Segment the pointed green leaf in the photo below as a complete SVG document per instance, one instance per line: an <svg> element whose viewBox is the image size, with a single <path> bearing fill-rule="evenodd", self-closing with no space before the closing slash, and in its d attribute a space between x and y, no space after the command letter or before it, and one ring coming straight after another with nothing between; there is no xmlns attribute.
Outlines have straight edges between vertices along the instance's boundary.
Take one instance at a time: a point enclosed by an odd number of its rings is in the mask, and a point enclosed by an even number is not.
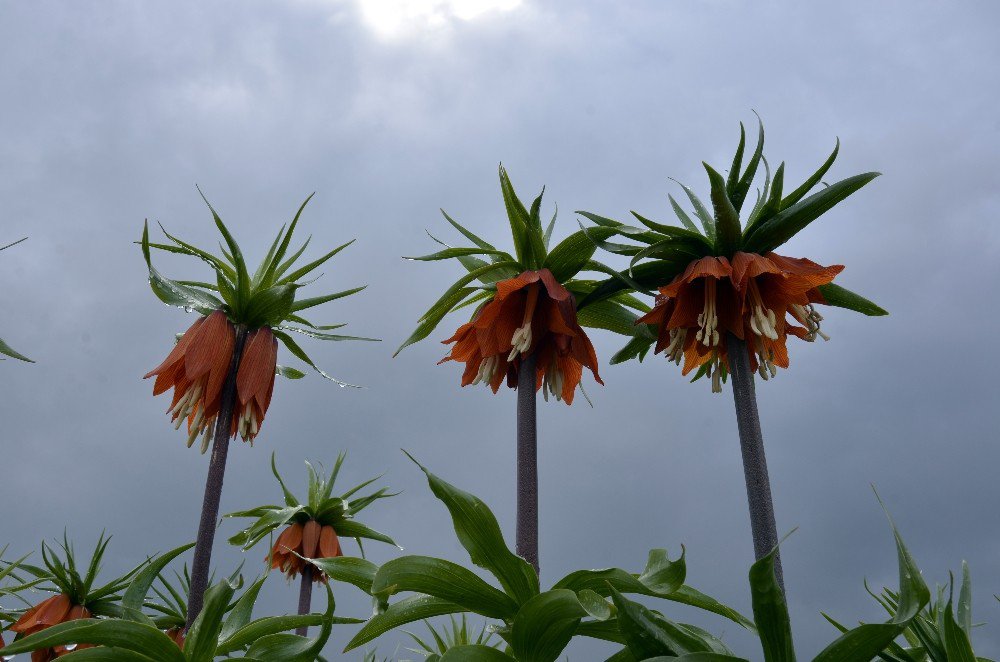
<svg viewBox="0 0 1000 662"><path fill-rule="evenodd" d="M741 233L741 228L738 210L726 192L725 179L707 163L703 163L711 183L711 198L715 214L715 224L717 235L716 244L720 255L731 255L739 248Z"/></svg>
<svg viewBox="0 0 1000 662"><path fill-rule="evenodd" d="M834 149L824 164L799 187L782 200L779 209L784 209L796 203L810 191L815 185L821 181L823 177L835 161L839 151L840 144L838 138Z"/></svg>
<svg viewBox="0 0 1000 662"><path fill-rule="evenodd" d="M514 619L511 629L510 647L516 659L534 662L555 662L573 637L582 618L588 615L586 610L582 607L577 596L573 591L562 589L555 589L534 596L523 604Z"/></svg>
<svg viewBox="0 0 1000 662"><path fill-rule="evenodd" d="M459 541L468 552L473 563L491 572L497 579L507 594L521 605L539 592L538 575L527 561L511 552L504 540L497 520L486 504L473 495L457 488L436 476L414 460L424 472L433 493L449 509Z"/></svg>
<svg viewBox="0 0 1000 662"><path fill-rule="evenodd" d="M771 218L750 229L744 239L744 250L761 254L773 251L827 211L876 178L880 173L871 172L851 177L836 183L786 208Z"/></svg>
<svg viewBox="0 0 1000 662"><path fill-rule="evenodd" d="M409 623L422 620L436 616L459 613L466 611L463 607L434 597L417 595L406 598L389 606L387 610L372 617L346 646L344 652L352 650L373 640L387 632Z"/></svg>
<svg viewBox="0 0 1000 662"><path fill-rule="evenodd" d="M423 556L405 556L388 561L378 569L372 587L372 593L387 596L406 591L431 595L462 606L468 610L490 618L510 620L518 610L518 605L507 595L491 586L470 570L446 560Z"/></svg>
<svg viewBox="0 0 1000 662"><path fill-rule="evenodd" d="M869 300L834 283L828 283L817 288L822 296L826 305L834 306L858 312L868 316L881 316L888 315L888 312Z"/></svg>

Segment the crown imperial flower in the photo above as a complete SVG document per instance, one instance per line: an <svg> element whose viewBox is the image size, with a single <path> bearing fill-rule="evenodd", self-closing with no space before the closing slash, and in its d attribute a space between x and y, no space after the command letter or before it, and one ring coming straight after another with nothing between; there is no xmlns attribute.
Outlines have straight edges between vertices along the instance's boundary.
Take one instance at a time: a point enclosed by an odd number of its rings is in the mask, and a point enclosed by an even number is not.
<svg viewBox="0 0 1000 662"><path fill-rule="evenodd" d="M631 341L612 358L612 364L644 356L651 346L682 368L682 375L697 370L694 379L710 377L713 391L720 391L729 371L727 333L746 342L751 368L766 380L777 375L777 369L790 367L786 342L789 335L811 342L817 338L830 339L820 327L824 317L814 308L818 304L839 306L869 315L885 315L885 311L866 299L833 283L843 265L823 266L804 258L789 258L773 251L825 212L870 182L879 173L867 173L851 177L808 195L831 167L839 150L839 143L825 163L797 189L783 196L784 163L772 175L762 152L764 136L761 124L757 146L745 170L741 167L746 138L741 124L741 140L727 179L704 163L711 185L712 214L691 189L684 187L701 229L671 196L670 202L683 227L665 225L631 212L645 228L636 228L589 212L578 212L597 224L586 231L595 243L611 252L632 257L630 268L597 285L580 305L595 304L626 291L658 290L654 308L636 320L637 328ZM741 223L739 213L761 162L766 172L765 181L745 224ZM606 238L615 234L634 240L639 244L610 243Z"/></svg>
<svg viewBox="0 0 1000 662"><path fill-rule="evenodd" d="M332 341L376 339L328 333L344 324L317 326L301 316L300 311L362 291L360 287L317 297L297 299L298 290L307 284L301 280L354 241L341 245L313 262L295 267L310 240L286 259L293 233L310 196L305 201L286 230L283 226L253 276L249 273L241 250L214 209L208 206L227 247L220 258L164 232L171 244L150 243L147 223L141 242L152 289L162 301L202 316L185 332L163 362L144 377L155 377L154 396L173 388L174 394L168 413L177 429L185 423L189 448L201 436L200 451L206 452L219 414L227 377L234 369L236 394L229 433L251 443L259 432L272 398L276 373L295 380L304 376L304 372L276 364L279 340L288 351L324 377L343 386L354 386L336 379L319 369L289 334L295 333L322 340ZM216 284L194 281L174 281L160 274L151 264L151 248L197 257L214 268Z"/></svg>
<svg viewBox="0 0 1000 662"><path fill-rule="evenodd" d="M445 219L475 246L454 248L433 237L445 249L436 253L407 259L426 261L457 259L469 273L457 281L422 318L416 330L396 352L427 337L449 312L476 304L472 317L443 343L452 345L448 355L438 363L453 361L465 364L461 385L486 384L495 394L503 383L517 389L519 373L526 356L534 355L536 390L542 390L543 395L571 404L585 368L590 370L596 382L601 384L596 353L583 327L605 328L629 335L638 316L629 308L646 313L648 307L627 295L607 297L588 311L576 302L592 291L596 281L579 278L580 272L615 273L611 268L592 259L596 247L584 231L575 232L550 250L549 245L556 217L543 228L540 216L542 194L527 209L516 195L506 171L500 167L500 183L515 248L514 255L497 249L443 212ZM598 230L605 238L614 232Z"/></svg>

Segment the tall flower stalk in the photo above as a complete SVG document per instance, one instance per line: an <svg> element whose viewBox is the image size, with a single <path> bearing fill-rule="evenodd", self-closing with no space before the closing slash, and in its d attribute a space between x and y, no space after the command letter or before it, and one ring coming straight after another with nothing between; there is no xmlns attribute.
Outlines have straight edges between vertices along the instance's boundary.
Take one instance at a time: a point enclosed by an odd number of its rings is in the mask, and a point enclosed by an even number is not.
<svg viewBox="0 0 1000 662"><path fill-rule="evenodd" d="M3 360L2 356L5 356L26 362L33 363L34 361L13 349L1 337L0 339L0 360ZM0 252L19 244L27 239L26 237L1 247L0 248Z"/></svg>
<svg viewBox="0 0 1000 662"><path fill-rule="evenodd" d="M153 292L165 303L199 314L162 363L144 376L155 377L154 396L173 389L173 396L168 414L177 429L186 424L187 446L199 439L202 454L212 447L193 562L187 618L189 628L201 610L209 578L212 551L230 439L237 436L252 444L260 430L272 398L276 374L293 379L304 377L304 372L277 364L278 342L322 376L344 387L353 385L335 379L320 369L289 334L295 333L326 341L377 340L329 333L345 324L317 326L300 315L303 310L362 291L364 286L311 298L298 298L298 289L308 284L304 278L354 241L348 242L301 266L297 265L310 240L289 256L291 238L310 196L303 202L288 227L282 227L254 274L250 274L240 246L209 203L213 219L226 244L219 257L163 231L169 243L150 243L147 222L141 242ZM197 257L212 268L216 282L170 280L151 265L151 249Z"/></svg>
<svg viewBox="0 0 1000 662"><path fill-rule="evenodd" d="M596 382L602 384L596 354L583 326L606 328L630 335L637 315L630 308L646 313L650 309L627 293L606 297L588 311L576 303L592 291L597 281L579 278L580 272L616 273L613 269L591 259L596 247L583 231L575 232L549 250L556 214L545 227L541 220L541 193L528 209L517 196L505 170L500 168L501 190L513 240L514 255L498 249L442 212L446 220L474 245L455 248L433 237L444 249L433 254L406 259L426 261L457 259L467 271L420 319L418 327L396 352L427 337L449 312L475 305L471 318L443 343L453 346L440 363L451 361L464 363L461 386L484 384L496 394L503 383L517 391L517 553L538 571L538 497L536 391L571 405L585 369L590 370Z"/></svg>
<svg viewBox="0 0 1000 662"><path fill-rule="evenodd" d="M875 172L853 176L811 193L836 160L840 142L822 166L790 194L784 192L784 162L772 174L763 153L764 131L761 124L755 150L743 168L746 135L741 124L741 138L727 178L705 163L711 186L712 213L689 187L681 185L695 211L688 213L671 195L670 204L683 227L661 224L632 211L641 228L587 212L578 212L594 223L586 232L603 249L632 258L629 269L600 283L580 305L594 304L628 291L658 290L655 308L637 320L633 339L611 359L613 364L645 356L651 347L681 367L684 375L694 372L693 382L705 376L716 393L731 375L756 559L762 559L774 550L776 575L783 588L772 497L755 394L754 373L766 381L776 376L779 368L789 368L787 341L790 335L809 342L830 337L820 328L823 317L815 307L821 304L842 307L869 315L885 315L885 311L866 299L832 282L844 266L823 266L806 259L781 256L773 252L816 219L878 176ZM766 177L745 223L739 214L762 164ZM608 231L637 243L609 243Z"/></svg>
<svg viewBox="0 0 1000 662"><path fill-rule="evenodd" d="M376 481L378 477L363 482L337 496L332 493L346 454L339 455L329 476L322 475L308 462L307 498L302 502L289 490L279 473L272 452L271 469L282 490L285 506L266 505L225 515L226 518L253 518L253 523L228 540L246 551L281 529L265 560L272 569L277 569L291 581L301 574L298 608L298 614L310 614L313 583L327 584L328 574L316 569L310 561L317 559L336 559L344 556L340 541L344 537L354 538L363 557L362 538L396 545L392 539L357 520L357 515L376 501L396 495L383 487L369 494L357 495L360 491ZM308 633L305 625L296 632L302 637Z"/></svg>

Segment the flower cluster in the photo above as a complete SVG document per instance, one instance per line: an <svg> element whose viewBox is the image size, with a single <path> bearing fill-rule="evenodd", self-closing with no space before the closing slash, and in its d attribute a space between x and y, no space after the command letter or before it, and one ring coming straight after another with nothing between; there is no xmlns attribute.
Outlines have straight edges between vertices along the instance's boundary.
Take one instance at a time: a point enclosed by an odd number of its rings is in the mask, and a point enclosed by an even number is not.
<svg viewBox="0 0 1000 662"><path fill-rule="evenodd" d="M527 271L514 278L497 282L495 296L478 310L471 321L461 326L444 344L455 343L450 352L441 362L458 361L466 364L461 386L484 383L496 393L505 379L508 386L515 389L521 358L533 352L536 356L537 383L546 398L550 395L571 405L584 367L590 369L597 383L603 383L598 374L597 359L593 345L578 322L573 298L570 292L556 281L549 270L544 268L536 271Z"/></svg>
<svg viewBox="0 0 1000 662"><path fill-rule="evenodd" d="M809 260L788 258L771 252L764 256L736 251L731 261L724 257L707 256L693 262L667 286L660 287L656 307L637 321L654 325L659 330L654 352L664 352L668 359L680 366L683 361L682 375L704 367L704 374L712 379L713 391L721 391L721 376L728 367L725 333L729 333L747 342L752 367L765 380L776 375L777 368L788 368L789 362L786 341L789 334L811 342L818 337L829 338L820 328L822 318L813 305L826 302L818 287L830 283L843 268L839 265L824 267Z"/></svg>

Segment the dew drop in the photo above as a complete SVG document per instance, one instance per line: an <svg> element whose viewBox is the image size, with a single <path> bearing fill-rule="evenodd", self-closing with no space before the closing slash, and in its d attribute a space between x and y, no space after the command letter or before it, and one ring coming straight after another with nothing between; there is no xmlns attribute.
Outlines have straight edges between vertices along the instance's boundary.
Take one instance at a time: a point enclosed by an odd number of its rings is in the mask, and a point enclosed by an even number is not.
<svg viewBox="0 0 1000 662"><path fill-rule="evenodd" d="M77 644L67 644L63 647L68 651L72 651L76 649L77 648Z"/></svg>

